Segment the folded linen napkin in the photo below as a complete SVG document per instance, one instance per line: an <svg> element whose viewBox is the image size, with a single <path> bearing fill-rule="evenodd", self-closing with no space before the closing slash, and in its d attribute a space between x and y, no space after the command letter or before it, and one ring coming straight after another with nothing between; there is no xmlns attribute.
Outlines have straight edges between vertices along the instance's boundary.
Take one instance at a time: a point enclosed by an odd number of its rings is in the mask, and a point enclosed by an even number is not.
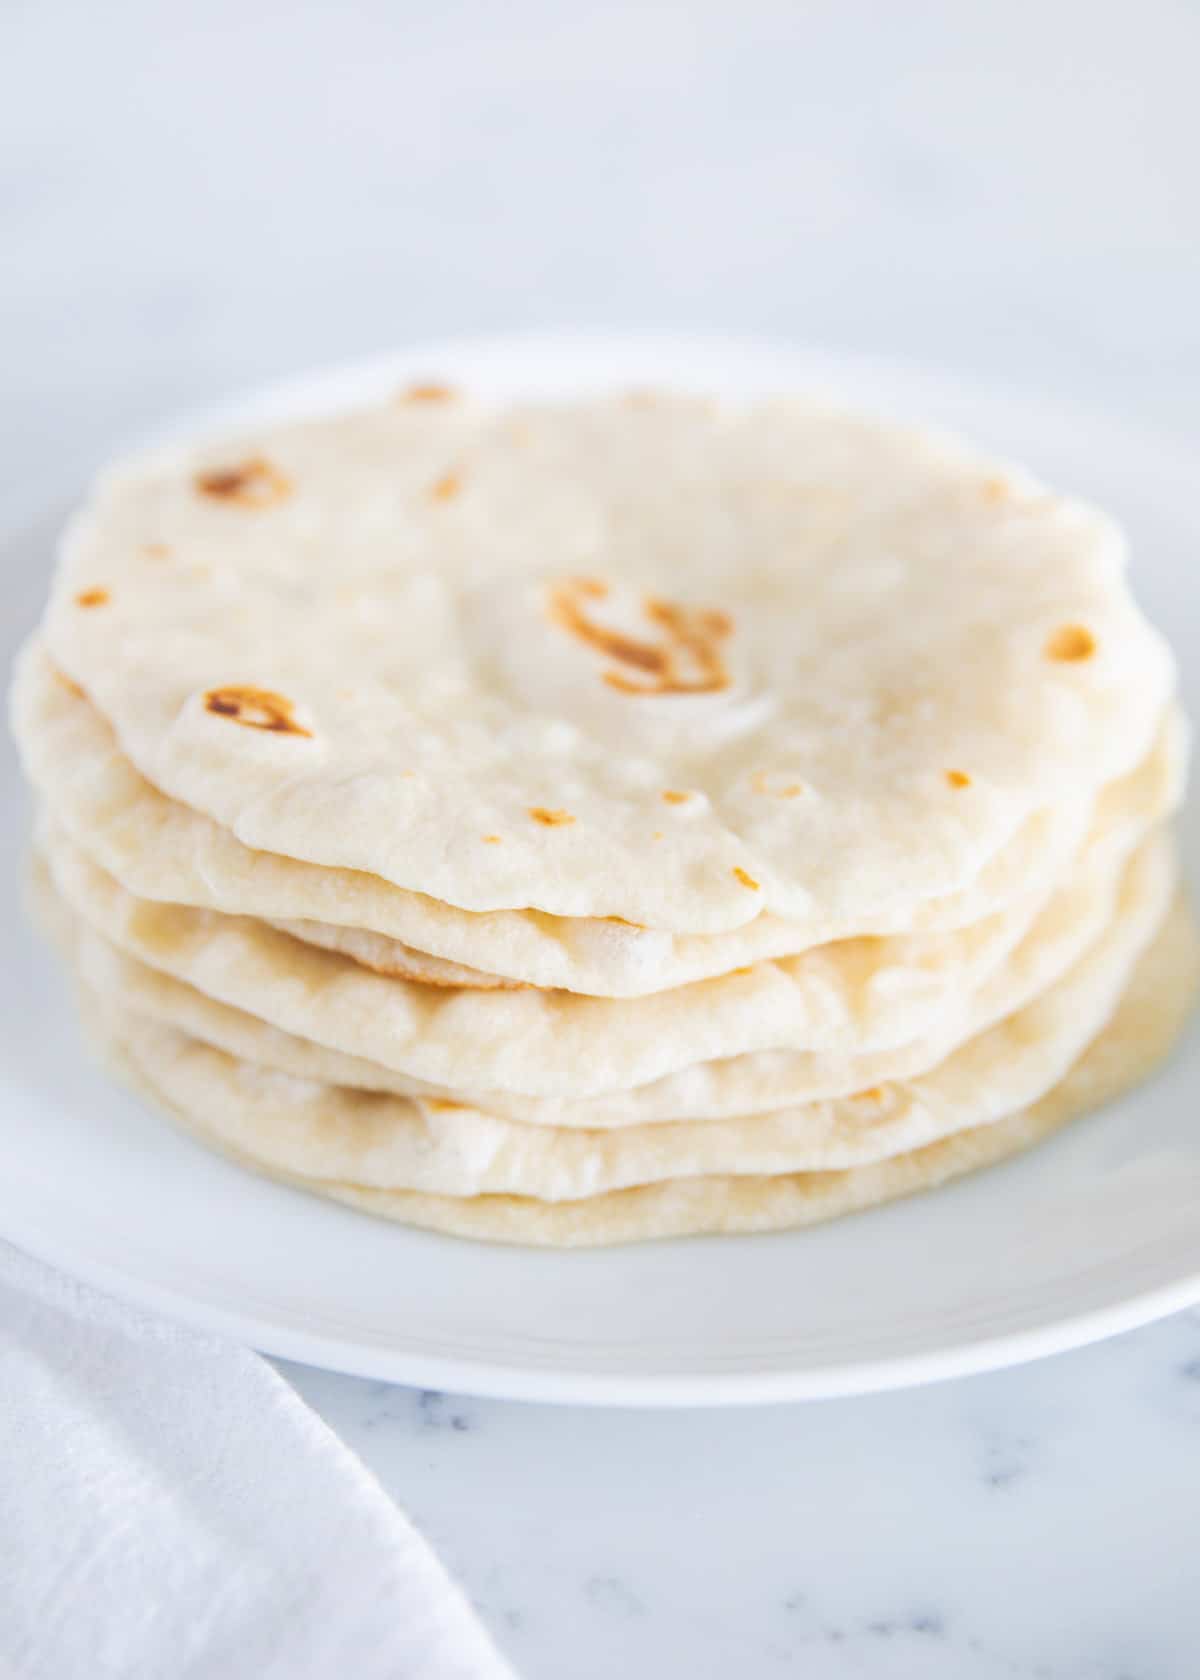
<svg viewBox="0 0 1200 1680"><path fill-rule="evenodd" d="M26 1680L209 1680L331 1680L514 1680L462 1596L422 1538L340 1441L258 1354L128 1309L0 1243L0 1673Z"/></svg>

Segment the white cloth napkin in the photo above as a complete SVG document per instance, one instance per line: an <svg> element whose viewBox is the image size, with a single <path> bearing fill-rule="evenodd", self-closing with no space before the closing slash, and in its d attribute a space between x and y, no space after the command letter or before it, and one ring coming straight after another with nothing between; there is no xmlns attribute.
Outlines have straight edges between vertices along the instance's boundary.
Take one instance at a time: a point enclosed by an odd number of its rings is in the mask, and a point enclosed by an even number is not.
<svg viewBox="0 0 1200 1680"><path fill-rule="evenodd" d="M130 1310L0 1244L0 1674L27 1680L285 1680L515 1680L423 1539L351 1454L259 1355Z"/></svg>

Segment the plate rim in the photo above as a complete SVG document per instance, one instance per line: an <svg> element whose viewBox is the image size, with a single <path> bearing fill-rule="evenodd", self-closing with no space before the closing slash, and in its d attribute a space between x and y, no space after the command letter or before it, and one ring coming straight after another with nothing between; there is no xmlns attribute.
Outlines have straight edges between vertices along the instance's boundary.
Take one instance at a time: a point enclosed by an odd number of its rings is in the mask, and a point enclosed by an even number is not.
<svg viewBox="0 0 1200 1680"><path fill-rule="evenodd" d="M368 1347L347 1337L290 1328L151 1282L110 1263L79 1254L66 1243L44 1240L33 1228L16 1229L6 1213L2 1237L35 1258L112 1297L226 1341L296 1363L363 1378L473 1397L612 1408L699 1408L771 1404L855 1397L906 1389L1017 1366L1096 1343L1200 1304L1200 1269L1068 1317L1055 1316L1020 1330L965 1338L949 1348L806 1369L782 1368L776 1371L644 1373L550 1369L497 1360L446 1356L418 1349Z"/></svg>
<svg viewBox="0 0 1200 1680"><path fill-rule="evenodd" d="M0 1200L0 1234L30 1254L119 1299L191 1327L280 1358L359 1376L483 1397L598 1406L689 1407L779 1403L884 1392L1016 1365L1107 1338L1200 1303L1200 1266L1072 1313L1050 1303L1043 1319L1014 1330L962 1336L947 1347L807 1368L787 1364L783 1354L779 1370L636 1372L541 1367L507 1360L439 1354L413 1345L376 1346L349 1336L305 1330L207 1299L201 1282L192 1291L155 1282L44 1233ZM1076 401L1049 397L1011 383L898 358L803 344L767 335L535 328L415 342L377 355L322 366L191 408L113 453L203 434L236 418L285 408L315 411L336 401L333 392L410 377L417 363L460 363L509 356L522 345L577 354L584 345L592 356L666 354L673 358L777 354L788 367L811 370L795 382L811 389L844 384L848 376L879 384L893 382L1027 413L1035 403L1044 418L1064 427L1086 426L1135 456L1137 474L1194 475L1193 455L1178 436ZM36 522L28 497L16 497L11 511L0 514L6 534ZM43 506L60 511L65 498L46 494Z"/></svg>

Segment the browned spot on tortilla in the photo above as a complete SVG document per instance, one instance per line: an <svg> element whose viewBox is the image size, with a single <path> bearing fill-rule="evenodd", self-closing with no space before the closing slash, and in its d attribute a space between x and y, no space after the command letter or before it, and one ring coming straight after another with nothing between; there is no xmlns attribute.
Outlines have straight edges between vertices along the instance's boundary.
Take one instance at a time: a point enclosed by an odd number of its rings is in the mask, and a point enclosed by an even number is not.
<svg viewBox="0 0 1200 1680"><path fill-rule="evenodd" d="M692 609L651 596L643 600L643 614L661 634L653 641L599 623L586 609L582 598L602 599L609 593L608 586L592 578L573 578L550 589L548 614L555 625L628 669L604 671L602 681L621 692L637 695L716 692L729 686L730 680L716 644L733 632L732 618L718 609Z"/></svg>
<svg viewBox="0 0 1200 1680"><path fill-rule="evenodd" d="M645 925L630 920L619 915L609 915L603 919L611 923L627 926L641 931L645 931Z"/></svg>
<svg viewBox="0 0 1200 1680"><path fill-rule="evenodd" d="M159 559L168 557L171 552L169 545L161 542L153 542L143 545L143 552L148 558Z"/></svg>
<svg viewBox="0 0 1200 1680"><path fill-rule="evenodd" d="M455 394L454 390L447 385L435 382L418 382L407 387L401 394L400 400L407 402L432 403L452 400Z"/></svg>
<svg viewBox="0 0 1200 1680"><path fill-rule="evenodd" d="M1048 658L1064 662L1078 662L1090 658L1096 651L1096 638L1086 626L1070 624L1059 627L1049 638L1045 646L1045 653Z"/></svg>
<svg viewBox="0 0 1200 1680"><path fill-rule="evenodd" d="M881 1087L874 1086L856 1093L855 1100L869 1101L876 1104L883 1101L885 1095Z"/></svg>
<svg viewBox="0 0 1200 1680"><path fill-rule="evenodd" d="M741 966L729 971L730 976L740 976L750 974L753 970L752 965Z"/></svg>
<svg viewBox="0 0 1200 1680"><path fill-rule="evenodd" d="M1000 477L990 477L983 482L982 489L983 498L989 502L996 503L1007 499L1010 493L1010 485L1006 480Z"/></svg>
<svg viewBox="0 0 1200 1680"><path fill-rule="evenodd" d="M205 708L213 714L231 719L244 727L311 738L312 732L296 722L293 716L294 702L273 692L246 685L230 685L208 691L204 698Z"/></svg>
<svg viewBox="0 0 1200 1680"><path fill-rule="evenodd" d="M498 844L502 843L501 836L494 834L483 836L483 843L490 844Z"/></svg>
<svg viewBox="0 0 1200 1680"><path fill-rule="evenodd" d="M432 499L440 501L449 500L456 496L461 488L461 478L456 474L452 472L443 476L431 487L430 494Z"/></svg>
<svg viewBox="0 0 1200 1680"><path fill-rule="evenodd" d="M666 632L668 643L668 679L661 687L661 692L684 693L718 692L730 686L730 678L716 644L732 634L733 622L731 616L718 609L693 609L656 597L648 597L643 605L646 615ZM650 692L633 684L633 692ZM619 680L614 686L623 686Z"/></svg>
<svg viewBox="0 0 1200 1680"><path fill-rule="evenodd" d="M969 787L971 783L971 776L959 770L952 769L945 772L946 780L951 787L958 789Z"/></svg>
<svg viewBox="0 0 1200 1680"><path fill-rule="evenodd" d="M459 1110L468 1106L453 1099L434 1097L426 1097L424 1100L427 1106L438 1111L446 1111Z"/></svg>
<svg viewBox="0 0 1200 1680"><path fill-rule="evenodd" d="M665 667L658 662L657 655L645 652L632 643L626 643L623 649L619 645L609 648L610 652L628 663L662 676L666 675ZM617 671L607 671L602 678L606 684L624 693L637 694L659 693L671 691L665 682L652 687L633 682Z"/></svg>
<svg viewBox="0 0 1200 1680"><path fill-rule="evenodd" d="M662 800L670 804L680 804L688 802L692 795L686 791L669 789L663 791L661 795Z"/></svg>
<svg viewBox="0 0 1200 1680"><path fill-rule="evenodd" d="M86 699L86 692L84 688L66 673L56 666L53 666L53 673L57 681L74 697L80 699Z"/></svg>
<svg viewBox="0 0 1200 1680"><path fill-rule="evenodd" d="M226 501L252 509L262 509L284 500L292 491L291 481L280 469L263 457L255 456L241 463L196 474L194 482L198 492L211 498Z"/></svg>
<svg viewBox="0 0 1200 1680"><path fill-rule="evenodd" d="M108 589L101 587L92 587L79 592L75 597L77 605L84 608L93 608L107 604L111 598Z"/></svg>
<svg viewBox="0 0 1200 1680"><path fill-rule="evenodd" d="M622 632L599 625L589 618L575 597L579 594L601 599L607 591L593 586L590 580L580 580L580 584L571 584L555 591L551 597L551 615L554 622L589 645L625 664L665 680L669 674L669 659L666 651L658 645L641 641ZM616 673L606 673L606 680L612 680Z"/></svg>
<svg viewBox="0 0 1200 1680"><path fill-rule="evenodd" d="M528 814L536 821L546 826L565 826L573 824L576 819L572 814L565 810L552 810L540 807L531 807Z"/></svg>
<svg viewBox="0 0 1200 1680"><path fill-rule="evenodd" d="M792 783L775 790L771 786L768 772L760 771L753 776L751 784L753 791L766 796L790 800L799 797L804 791L803 783Z"/></svg>
<svg viewBox="0 0 1200 1680"><path fill-rule="evenodd" d="M656 842L663 840L665 836L662 831L655 831L652 836L652 840Z"/></svg>
<svg viewBox="0 0 1200 1680"><path fill-rule="evenodd" d="M735 878L744 886L752 890L760 890L760 884L740 866L734 866L732 872Z"/></svg>

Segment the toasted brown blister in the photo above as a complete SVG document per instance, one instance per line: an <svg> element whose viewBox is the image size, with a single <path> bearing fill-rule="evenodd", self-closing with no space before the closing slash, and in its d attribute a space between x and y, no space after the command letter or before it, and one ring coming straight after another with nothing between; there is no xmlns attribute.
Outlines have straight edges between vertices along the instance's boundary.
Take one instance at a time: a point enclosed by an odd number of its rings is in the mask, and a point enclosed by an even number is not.
<svg viewBox="0 0 1200 1680"><path fill-rule="evenodd" d="M215 715L228 718L244 727L276 733L289 734L311 738L312 732L297 722L293 716L294 702L271 691L247 685L230 685L208 691L204 698L205 709Z"/></svg>
<svg viewBox="0 0 1200 1680"><path fill-rule="evenodd" d="M284 500L292 493L292 482L281 469L262 456L255 456L236 464L210 469L197 473L194 480L197 491L203 496L253 509L266 508Z"/></svg>

